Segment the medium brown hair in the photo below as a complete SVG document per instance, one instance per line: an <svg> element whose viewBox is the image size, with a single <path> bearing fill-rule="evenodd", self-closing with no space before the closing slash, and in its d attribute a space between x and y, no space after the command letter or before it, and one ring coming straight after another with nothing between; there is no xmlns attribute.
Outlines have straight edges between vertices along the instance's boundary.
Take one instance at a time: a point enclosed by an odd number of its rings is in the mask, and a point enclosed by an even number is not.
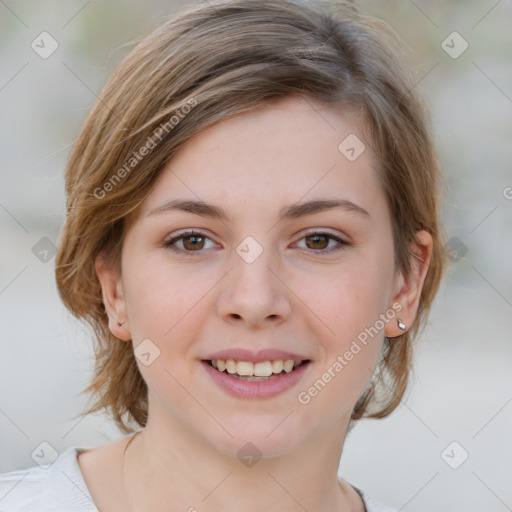
<svg viewBox="0 0 512 512"><path fill-rule="evenodd" d="M405 392L411 367L412 342L425 323L445 265L439 210L441 173L426 112L409 75L399 64L400 41L385 23L362 14L352 3L341 1L311 5L283 0L236 0L196 4L166 21L135 47L111 76L89 114L73 148L66 170L67 216L57 252L56 276L59 293L66 307L78 318L86 321L94 329L96 362L93 380L84 392L91 392L96 400L85 413L107 410L124 433L133 432L130 421L145 427L148 413L147 387L137 367L132 345L113 337L108 327L108 320L95 270L95 258L102 253L114 262L118 261L126 222L148 195L165 164L194 136L216 122L294 94L312 98L324 104L356 113L364 120L365 134L377 158L379 175L388 201L393 227L395 269L407 274L411 269L411 243L417 230L427 230L433 237L433 253L422 291L416 320L406 333L385 342L380 367L353 409L352 419L387 416L396 408Z"/></svg>

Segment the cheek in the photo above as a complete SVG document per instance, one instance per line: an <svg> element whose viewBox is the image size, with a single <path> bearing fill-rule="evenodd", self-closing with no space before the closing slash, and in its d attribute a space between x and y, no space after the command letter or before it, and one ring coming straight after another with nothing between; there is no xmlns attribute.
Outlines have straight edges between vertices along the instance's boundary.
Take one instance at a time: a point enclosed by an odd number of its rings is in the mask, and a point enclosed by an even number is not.
<svg viewBox="0 0 512 512"><path fill-rule="evenodd" d="M212 285L205 278L171 267L163 254L156 258L142 258L138 260L144 262L137 267L132 264L132 259L127 257L126 266L126 301L132 336L134 340L150 337L163 341L171 337L175 329L181 329L182 323L193 310L196 314L196 308L201 299Z"/></svg>
<svg viewBox="0 0 512 512"><path fill-rule="evenodd" d="M313 277L305 275L301 283L296 284L301 296L307 298L307 303L315 314L323 320L326 327L327 338L341 344L356 336L361 330L374 324L388 306L389 295L392 279L392 269L388 267L386 262L380 263L378 256L366 255L361 252L352 255L342 262L335 272L332 268Z"/></svg>
<svg viewBox="0 0 512 512"><path fill-rule="evenodd" d="M330 281L328 285L323 287L322 293L310 296L311 301L326 327L321 329L324 335L317 338L323 349L315 372L298 392L297 399L307 413L325 417L323 428L327 429L349 413L366 388L374 372L382 350L383 336L382 322L378 323L380 316L386 309L386 295L379 280L379 273L366 267L365 272L348 272Z"/></svg>
<svg viewBox="0 0 512 512"><path fill-rule="evenodd" d="M318 338L322 346L322 356L316 372L311 383L312 387L304 390L306 394L304 402L323 394L317 403L353 404L364 390L373 373L382 349L384 324L381 319L387 308L392 277L391 257L381 259L360 254L347 260L339 272L330 274L328 279L320 279L309 282L308 300L317 316L321 318L325 335ZM302 293L307 293L305 284Z"/></svg>

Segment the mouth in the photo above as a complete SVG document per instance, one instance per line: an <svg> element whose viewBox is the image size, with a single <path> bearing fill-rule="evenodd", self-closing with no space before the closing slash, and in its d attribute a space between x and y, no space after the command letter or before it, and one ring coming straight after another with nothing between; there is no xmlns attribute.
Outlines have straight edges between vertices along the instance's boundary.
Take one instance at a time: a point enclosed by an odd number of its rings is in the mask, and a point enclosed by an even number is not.
<svg viewBox="0 0 512 512"><path fill-rule="evenodd" d="M239 361L231 359L212 359L203 361L216 371L232 378L248 382L259 382L277 379L281 376L295 372L298 368L311 363L308 359L304 360L282 359L255 362L249 361Z"/></svg>
<svg viewBox="0 0 512 512"><path fill-rule="evenodd" d="M267 399L286 392L296 386L301 379L305 379L313 362L306 353L291 352L274 347L262 348L253 351L243 347L232 347L223 349L213 353L205 354L201 360L201 365L213 383L226 393L239 399Z"/></svg>

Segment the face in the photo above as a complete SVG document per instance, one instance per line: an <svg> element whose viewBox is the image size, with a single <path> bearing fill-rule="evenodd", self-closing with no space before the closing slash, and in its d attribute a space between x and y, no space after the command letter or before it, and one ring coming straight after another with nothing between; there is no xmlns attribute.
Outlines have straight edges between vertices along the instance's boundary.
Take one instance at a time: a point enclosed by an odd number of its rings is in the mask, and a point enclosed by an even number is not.
<svg viewBox="0 0 512 512"><path fill-rule="evenodd" d="M357 398L363 393L379 359L384 335L398 336L397 315L408 321L406 308L398 315L396 307L407 308L403 293L404 280L394 274L391 218L370 145L355 159L362 146L354 146L354 135L364 142L361 130L354 120L317 102L290 97L257 111L241 114L216 124L188 143L168 164L125 233L119 273L97 266L109 312L125 321L122 332L111 326L115 335L132 340L140 370L149 388L149 421L184 431L232 456L249 440L266 454L281 454L345 428ZM288 359L297 367L288 373L284 367ZM340 205L328 207L320 202L328 200ZM352 145L341 144L350 134ZM199 200L213 207L192 205ZM311 202L310 209L298 206ZM189 201L180 208L177 201Z"/></svg>

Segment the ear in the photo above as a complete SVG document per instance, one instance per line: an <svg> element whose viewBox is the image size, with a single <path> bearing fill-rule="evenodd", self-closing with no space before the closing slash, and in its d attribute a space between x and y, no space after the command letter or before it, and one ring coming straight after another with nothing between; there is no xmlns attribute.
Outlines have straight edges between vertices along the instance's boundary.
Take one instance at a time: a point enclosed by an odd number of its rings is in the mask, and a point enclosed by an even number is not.
<svg viewBox="0 0 512 512"><path fill-rule="evenodd" d="M102 289L103 300L109 319L109 329L114 336L124 341L129 341L132 337L128 321L126 304L120 272L110 266L102 254L95 259L95 270Z"/></svg>
<svg viewBox="0 0 512 512"><path fill-rule="evenodd" d="M431 234L424 230L416 233L415 240L409 244L414 255L411 255L410 263L411 267L410 273L405 277L401 272L396 278L394 287L392 304L395 304L394 310L397 311L397 319L401 319L407 328L411 326L416 316L424 283L430 263L433 247L433 242ZM393 321L387 324L385 330L385 336L390 338L399 336L405 332L398 327L398 322ZM401 304L401 309L398 311L396 304Z"/></svg>

